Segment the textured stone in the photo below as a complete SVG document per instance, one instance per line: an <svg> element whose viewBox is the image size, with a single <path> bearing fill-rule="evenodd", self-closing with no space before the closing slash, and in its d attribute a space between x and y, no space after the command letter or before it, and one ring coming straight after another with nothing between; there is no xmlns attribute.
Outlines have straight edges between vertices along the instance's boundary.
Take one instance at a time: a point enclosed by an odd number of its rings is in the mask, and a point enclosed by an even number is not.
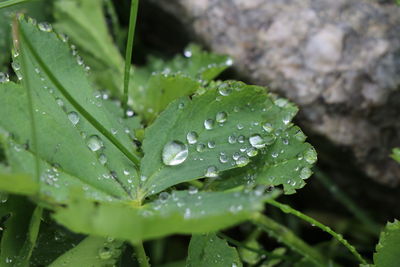
<svg viewBox="0 0 400 267"><path fill-rule="evenodd" d="M324 136L335 144L349 148L355 156L358 166L370 177L383 184L394 186L400 184L400 166L388 157L393 146L400 146L400 116L399 102L400 94L395 90L400 85L400 8L393 5L381 5L372 1L356 0L175 0L164 1L149 0L175 15L185 24L195 37L216 52L230 54L235 60L235 68L253 83L267 85L274 91L285 96L300 105L301 109L299 121L310 132Z"/></svg>

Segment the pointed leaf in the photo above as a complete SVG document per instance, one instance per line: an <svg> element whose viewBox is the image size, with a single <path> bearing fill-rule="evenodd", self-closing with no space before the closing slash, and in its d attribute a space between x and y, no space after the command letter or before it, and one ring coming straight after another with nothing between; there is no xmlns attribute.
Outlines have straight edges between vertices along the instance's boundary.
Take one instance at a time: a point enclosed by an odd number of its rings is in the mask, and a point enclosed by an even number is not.
<svg viewBox="0 0 400 267"><path fill-rule="evenodd" d="M388 223L385 228L382 232L380 236L379 242L376 247L376 252L373 257L374 261L376 267L393 267L398 266L399 262L400 242L400 223L397 219L392 223Z"/></svg>

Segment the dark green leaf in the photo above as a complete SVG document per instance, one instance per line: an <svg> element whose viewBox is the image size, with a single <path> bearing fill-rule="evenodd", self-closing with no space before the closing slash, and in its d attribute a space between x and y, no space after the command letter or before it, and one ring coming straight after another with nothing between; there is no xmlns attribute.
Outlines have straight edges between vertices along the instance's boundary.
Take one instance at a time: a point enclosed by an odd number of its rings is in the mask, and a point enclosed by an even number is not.
<svg viewBox="0 0 400 267"><path fill-rule="evenodd" d="M385 228L382 232L380 236L379 242L376 247L376 252L373 257L374 261L376 267L395 267L399 265L400 241L400 222L396 220L392 223L388 223Z"/></svg>

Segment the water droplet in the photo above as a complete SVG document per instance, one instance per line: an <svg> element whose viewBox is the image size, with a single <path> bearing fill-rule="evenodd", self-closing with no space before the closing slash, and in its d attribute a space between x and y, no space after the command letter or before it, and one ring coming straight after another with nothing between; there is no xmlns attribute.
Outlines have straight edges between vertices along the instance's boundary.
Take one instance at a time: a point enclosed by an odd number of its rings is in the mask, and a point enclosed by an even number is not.
<svg viewBox="0 0 400 267"><path fill-rule="evenodd" d="M189 219L191 216L191 210L188 208L186 208L184 213L184 217L185 219Z"/></svg>
<svg viewBox="0 0 400 267"><path fill-rule="evenodd" d="M193 144L197 143L198 135L195 131L192 131L188 133L186 137L189 144Z"/></svg>
<svg viewBox="0 0 400 267"><path fill-rule="evenodd" d="M90 136L87 142L87 144L90 150L94 151L98 151L99 150L103 147L103 143L99 136L95 135L91 135L93 136Z"/></svg>
<svg viewBox="0 0 400 267"><path fill-rule="evenodd" d="M246 156L241 156L236 160L236 164L238 167L242 167L247 165L250 161L248 157Z"/></svg>
<svg viewBox="0 0 400 267"><path fill-rule="evenodd" d="M161 192L159 195L159 200L163 203L164 203L169 199L170 195L168 192Z"/></svg>
<svg viewBox="0 0 400 267"><path fill-rule="evenodd" d="M266 124L262 124L264 125L262 126L264 130L268 133L271 133L273 130L273 128L271 124L269 123L264 123Z"/></svg>
<svg viewBox="0 0 400 267"><path fill-rule="evenodd" d="M68 118L74 126L77 125L80 119L78 113L74 111L70 112L69 112L67 116L68 116Z"/></svg>
<svg viewBox="0 0 400 267"><path fill-rule="evenodd" d="M215 148L216 145L214 141L209 141L208 144L208 146L210 149Z"/></svg>
<svg viewBox="0 0 400 267"><path fill-rule="evenodd" d="M107 156L106 158L105 154L100 154L99 158L99 162L103 165L105 165L107 162Z"/></svg>
<svg viewBox="0 0 400 267"><path fill-rule="evenodd" d="M258 154L258 150L256 148L252 147L250 148L248 148L246 152L246 153L249 157L253 157L257 155Z"/></svg>
<svg viewBox="0 0 400 267"><path fill-rule="evenodd" d="M241 130L245 127L243 125L239 123L238 125L237 123L237 129L240 130Z"/></svg>
<svg viewBox="0 0 400 267"><path fill-rule="evenodd" d="M288 104L288 100L283 98L279 98L275 100L274 103L276 106L280 107L284 107Z"/></svg>
<svg viewBox="0 0 400 267"><path fill-rule="evenodd" d="M179 109L183 109L185 106L185 104L183 103L179 103L178 107Z"/></svg>
<svg viewBox="0 0 400 267"><path fill-rule="evenodd" d="M244 143L245 141L245 137L242 135L240 135L237 140L238 140L239 143Z"/></svg>
<svg viewBox="0 0 400 267"><path fill-rule="evenodd" d="M77 64L81 66L82 65L84 64L83 58L81 56L77 55L76 60L77 60Z"/></svg>
<svg viewBox="0 0 400 267"><path fill-rule="evenodd" d="M240 153L239 152L235 152L232 157L235 161L239 159L240 155Z"/></svg>
<svg viewBox="0 0 400 267"><path fill-rule="evenodd" d="M227 83L221 83L223 84L219 85L218 90L219 94L223 96L228 96L232 91L232 90Z"/></svg>
<svg viewBox="0 0 400 267"><path fill-rule="evenodd" d="M301 175L299 175L301 179L305 179L309 178L312 174L312 172L310 168L306 167L305 167L301 169L300 174Z"/></svg>
<svg viewBox="0 0 400 267"><path fill-rule="evenodd" d="M270 155L274 158L277 158L279 154L277 153L279 152L274 152Z"/></svg>
<svg viewBox="0 0 400 267"><path fill-rule="evenodd" d="M0 72L0 83L4 83L9 82L9 75L6 73Z"/></svg>
<svg viewBox="0 0 400 267"><path fill-rule="evenodd" d="M289 144L289 140L286 138L285 137L282 141L282 142L284 145L288 145Z"/></svg>
<svg viewBox="0 0 400 267"><path fill-rule="evenodd" d="M21 68L19 63L15 61L14 60L11 64L13 69L15 70L13 71L19 71L20 69Z"/></svg>
<svg viewBox="0 0 400 267"><path fill-rule="evenodd" d="M184 55L186 58L190 58L192 55L192 51L189 49L185 50L184 51Z"/></svg>
<svg viewBox="0 0 400 267"><path fill-rule="evenodd" d="M44 32L50 32L52 31L52 27L51 24L50 24L46 22L42 22L38 24L38 26L39 30L40 30Z"/></svg>
<svg viewBox="0 0 400 267"><path fill-rule="evenodd" d="M221 153L219 159L220 163L224 163L223 164L228 162L228 158L225 153Z"/></svg>
<svg viewBox="0 0 400 267"><path fill-rule="evenodd" d="M225 62L226 65L228 66L232 66L233 64L233 59L232 58L228 58Z"/></svg>
<svg viewBox="0 0 400 267"><path fill-rule="evenodd" d="M234 135L230 135L228 138L228 142L231 144L232 144L236 143L237 139Z"/></svg>
<svg viewBox="0 0 400 267"><path fill-rule="evenodd" d="M99 254L98 252L100 259L105 260L107 260L111 258L113 253L112 254L112 250L108 247L103 247L99 249Z"/></svg>
<svg viewBox="0 0 400 267"><path fill-rule="evenodd" d="M317 160L317 154L314 148L310 148L304 155L304 159L310 164L312 164L316 162Z"/></svg>
<svg viewBox="0 0 400 267"><path fill-rule="evenodd" d="M206 146L203 144L198 144L196 147L196 151L199 152L203 152Z"/></svg>
<svg viewBox="0 0 400 267"><path fill-rule="evenodd" d="M266 144L264 140L260 135L256 134L257 135L252 135L249 139L250 144L254 147L257 148L261 148L265 147Z"/></svg>
<svg viewBox="0 0 400 267"><path fill-rule="evenodd" d="M214 125L214 120L212 119L208 119L204 121L204 127L206 130L210 130L213 129Z"/></svg>
<svg viewBox="0 0 400 267"><path fill-rule="evenodd" d="M218 113L217 113L216 117L216 121L219 123L224 123L227 119L227 113L225 112L220 112Z"/></svg>
<svg viewBox="0 0 400 267"><path fill-rule="evenodd" d="M209 166L206 171L205 176L206 177L210 177L210 178L214 177L218 177L218 171L217 167L213 166Z"/></svg>
<svg viewBox="0 0 400 267"><path fill-rule="evenodd" d="M64 101L62 99L58 98L56 100L57 105L61 107L64 107Z"/></svg>
<svg viewBox="0 0 400 267"><path fill-rule="evenodd" d="M195 186L190 186L188 190L188 193L192 195L195 194L199 193L198 192L198 188L194 187Z"/></svg>
<svg viewBox="0 0 400 267"><path fill-rule="evenodd" d="M294 135L297 140L301 142L304 142L306 139L307 138L305 134L299 129L295 134L296 135Z"/></svg>
<svg viewBox="0 0 400 267"><path fill-rule="evenodd" d="M186 145L179 141L171 141L164 146L162 153L162 159L164 164L170 166L178 165L184 162L188 156L188 148Z"/></svg>
<svg viewBox="0 0 400 267"><path fill-rule="evenodd" d="M285 125L289 124L290 121L292 117L290 116L292 115L287 115L283 117L282 121Z"/></svg>
<svg viewBox="0 0 400 267"><path fill-rule="evenodd" d="M147 180L147 176L143 175L141 175L140 179L143 183L144 182Z"/></svg>
<svg viewBox="0 0 400 267"><path fill-rule="evenodd" d="M134 111L130 109L127 109L126 114L127 117L133 117L134 115Z"/></svg>

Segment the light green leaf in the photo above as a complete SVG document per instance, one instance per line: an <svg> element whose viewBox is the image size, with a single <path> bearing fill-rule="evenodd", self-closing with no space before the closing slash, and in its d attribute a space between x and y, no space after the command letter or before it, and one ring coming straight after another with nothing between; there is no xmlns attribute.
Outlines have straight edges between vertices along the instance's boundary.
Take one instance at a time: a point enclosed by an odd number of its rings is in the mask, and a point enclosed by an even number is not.
<svg viewBox="0 0 400 267"><path fill-rule="evenodd" d="M211 266L216 267L241 267L242 265L238 253L235 248L229 246L226 241L218 237L215 234L211 233L210 234L198 235L193 235L190 242L188 256L186 264L187 267L207 267Z"/></svg>
<svg viewBox="0 0 400 267"><path fill-rule="evenodd" d="M15 194L28 195L35 195L39 192L39 187L38 183L34 181L30 175L18 174L0 174L0 190Z"/></svg>
<svg viewBox="0 0 400 267"><path fill-rule="evenodd" d="M394 148L392 151L391 157L399 163L400 163L400 148Z"/></svg>
<svg viewBox="0 0 400 267"><path fill-rule="evenodd" d="M181 98L171 103L168 107L146 131L143 145L144 157L141 164L142 186L143 195L149 195L154 194L176 184L204 177L215 177L223 171L243 166L250 162L250 153L257 153L260 148L268 150L273 145L285 137L285 129L290 126L289 122L298 109L290 104L279 106L274 104L274 100L265 92L265 88L256 86L249 86L239 82L228 82L208 89L204 94L196 96L191 100L187 97ZM267 122L275 132L266 131L264 127ZM173 159L186 158L182 163ZM281 146L279 143L274 146ZM174 148L179 148L175 152ZM185 152L187 148L187 157Z"/></svg>
<svg viewBox="0 0 400 267"><path fill-rule="evenodd" d="M137 207L126 203L104 202L88 202L78 197L73 199L67 207L59 207L53 217L61 224L76 232L100 236L111 236L123 240L128 240L134 243L141 240L152 239L178 233L184 234L209 232L232 226L252 217L254 212L262 210L263 206L262 202L267 198L276 197L276 192L272 195L258 196L252 193L232 192L200 192L196 193L184 191L176 191L170 195L163 193L158 200L148 203L141 207Z"/></svg>
<svg viewBox="0 0 400 267"><path fill-rule="evenodd" d="M109 238L93 237L89 236L82 241L76 246L57 258L54 262L49 265L49 267L73 267L77 266L94 267L101 267L114 266L119 258L121 253L122 242L113 240Z"/></svg>
<svg viewBox="0 0 400 267"><path fill-rule="evenodd" d="M400 241L400 223L397 219L392 223L388 223L385 228L382 232L380 236L379 242L376 247L376 252L373 257L375 266L378 267L395 267L399 265Z"/></svg>
<svg viewBox="0 0 400 267"><path fill-rule="evenodd" d="M238 170L229 171L223 174L223 178L215 182L213 186L218 190L223 190L242 185L256 185L260 184L268 186L275 186L282 185L286 194L291 194L297 192L294 190L302 188L305 184L305 179L309 178L312 174L311 168L318 158L315 149L309 143L305 143L305 136L297 126L291 126L279 134L278 134L275 142L267 148L262 150L252 163L245 167Z"/></svg>
<svg viewBox="0 0 400 267"><path fill-rule="evenodd" d="M25 122L29 120L26 101L26 92L19 86L12 83L1 84L0 89L2 93L0 115L0 127L10 133L10 144L9 155L16 163L10 162L14 169L28 173L33 170L30 166L34 153L39 157L42 163L42 176L48 176L51 171L50 165L68 175L64 184L75 184L82 185L116 198L129 199L135 196L135 192L132 188L138 180L135 166L131 160L138 157L132 139L131 133L126 133L127 125L113 113L104 108L101 94L93 91L82 67L78 65L75 58L71 56L68 46L60 40L55 33L39 31L37 27L21 20L19 29L21 34L20 47L26 58L27 79L32 88L34 99L35 120L38 131L38 151L33 151L30 145L30 125ZM54 191L62 187L53 181ZM22 64L17 57L16 62ZM58 196L54 192L53 197Z"/></svg>

